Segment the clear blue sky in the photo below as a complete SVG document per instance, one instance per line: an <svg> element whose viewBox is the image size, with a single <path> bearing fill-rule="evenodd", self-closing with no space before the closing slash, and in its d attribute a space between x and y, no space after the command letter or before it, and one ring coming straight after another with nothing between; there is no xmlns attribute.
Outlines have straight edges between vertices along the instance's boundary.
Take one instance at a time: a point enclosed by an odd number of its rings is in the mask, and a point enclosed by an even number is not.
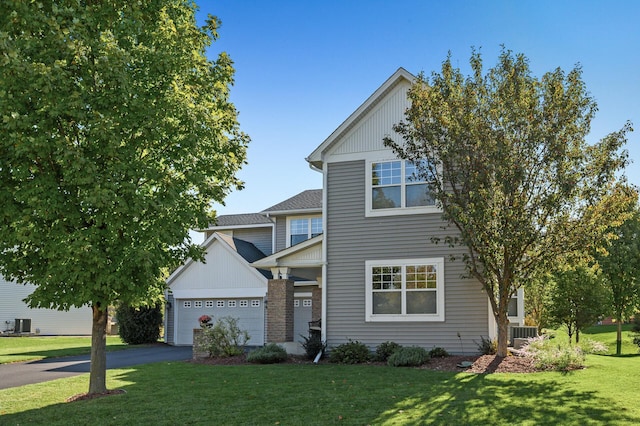
<svg viewBox="0 0 640 426"><path fill-rule="evenodd" d="M596 141L631 120L637 129L630 137L627 147L634 162L627 171L630 182L640 185L640 1L540 1L412 1L406 0L370 1L328 0L317 1L199 0L200 18L209 13L221 18L220 39L209 49L212 55L225 50L235 62L236 76L230 97L239 111L241 128L252 137L248 152L248 162L238 176L245 181L245 189L227 196L226 206L216 206L218 214L258 212L303 190L322 187L321 175L309 168L305 158L400 66L413 73L438 71L449 50L454 62L467 74L471 46L480 47L486 68L495 65L501 43L516 53L523 53L529 58L532 71L537 77L558 67L568 71L576 64L582 64L584 81L599 107L589 140Z"/></svg>

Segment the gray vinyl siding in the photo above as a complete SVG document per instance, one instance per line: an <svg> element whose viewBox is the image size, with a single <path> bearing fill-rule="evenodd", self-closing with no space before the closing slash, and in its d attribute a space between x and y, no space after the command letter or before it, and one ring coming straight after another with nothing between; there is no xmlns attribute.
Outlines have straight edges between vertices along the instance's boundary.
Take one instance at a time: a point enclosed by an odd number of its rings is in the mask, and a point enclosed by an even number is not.
<svg viewBox="0 0 640 426"><path fill-rule="evenodd" d="M286 230L287 222L285 216L279 216L275 218L276 224L275 228L276 236L276 252L284 249L288 247L286 239Z"/></svg>
<svg viewBox="0 0 640 426"><path fill-rule="evenodd" d="M255 246L267 256L273 253L272 227L262 227L260 228L237 229L233 230L233 237L252 243Z"/></svg>
<svg viewBox="0 0 640 426"><path fill-rule="evenodd" d="M326 338L330 347L350 340L359 340L372 348L389 339L403 345L417 345L429 349L438 345L453 353L475 353L480 336L488 336L488 305L486 295L476 281L460 278L465 269L461 261L450 262L450 255L464 252L460 248L452 249L442 243L436 245L431 242L432 236L444 236L454 231L442 230L443 223L439 214L402 215L383 217L365 217L365 161L350 161L329 164L327 176L327 227L326 231L327 257L326 289L327 295ZM369 260L442 257L445 261L445 322L365 322L365 261Z"/></svg>

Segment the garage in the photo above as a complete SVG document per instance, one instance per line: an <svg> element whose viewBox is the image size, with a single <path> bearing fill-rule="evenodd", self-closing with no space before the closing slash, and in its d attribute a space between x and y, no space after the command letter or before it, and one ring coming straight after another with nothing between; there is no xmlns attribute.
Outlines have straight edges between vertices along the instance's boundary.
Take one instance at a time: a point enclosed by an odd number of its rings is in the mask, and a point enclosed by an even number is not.
<svg viewBox="0 0 640 426"><path fill-rule="evenodd" d="M229 298L207 299L176 299L177 330L175 345L193 345L193 328L199 328L198 318L205 314L211 316L214 323L218 318L229 317L237 318L239 327L249 333L250 338L246 345L251 346L262 346L264 342L265 318L264 298Z"/></svg>

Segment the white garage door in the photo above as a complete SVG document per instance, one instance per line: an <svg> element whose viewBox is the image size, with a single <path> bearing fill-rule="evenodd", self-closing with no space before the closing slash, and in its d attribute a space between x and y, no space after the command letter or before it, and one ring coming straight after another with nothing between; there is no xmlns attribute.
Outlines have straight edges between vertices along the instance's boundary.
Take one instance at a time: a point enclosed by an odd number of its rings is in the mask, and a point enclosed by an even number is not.
<svg viewBox="0 0 640 426"><path fill-rule="evenodd" d="M262 298L251 298L247 299L180 299L176 300L177 316L177 330L176 345L193 345L193 328L199 328L198 318L205 314L211 316L214 322L220 318L229 316L236 318L241 329L245 330L251 335L247 345L254 346L262 346L264 342L264 303Z"/></svg>

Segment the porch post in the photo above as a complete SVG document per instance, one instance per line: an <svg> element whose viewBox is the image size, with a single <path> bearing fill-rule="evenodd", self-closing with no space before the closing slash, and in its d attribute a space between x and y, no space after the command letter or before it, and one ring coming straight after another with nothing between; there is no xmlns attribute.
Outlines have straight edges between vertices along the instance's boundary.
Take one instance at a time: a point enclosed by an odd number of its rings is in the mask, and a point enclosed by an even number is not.
<svg viewBox="0 0 640 426"><path fill-rule="evenodd" d="M272 279L268 281L267 300L267 343L281 343L293 341L293 328L294 318L293 307L294 285L293 281L286 279Z"/></svg>

